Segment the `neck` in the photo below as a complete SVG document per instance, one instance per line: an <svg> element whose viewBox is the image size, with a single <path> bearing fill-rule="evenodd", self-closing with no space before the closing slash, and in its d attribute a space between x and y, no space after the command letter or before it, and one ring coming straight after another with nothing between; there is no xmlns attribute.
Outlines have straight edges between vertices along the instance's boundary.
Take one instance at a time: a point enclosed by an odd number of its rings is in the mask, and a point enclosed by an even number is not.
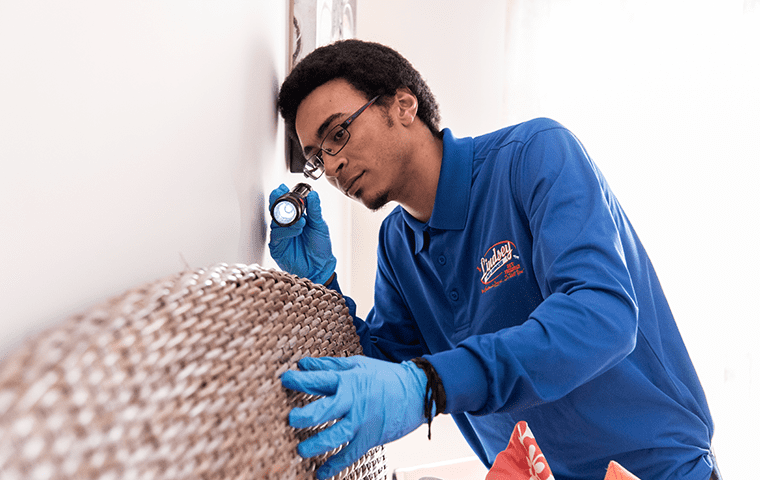
<svg viewBox="0 0 760 480"><path fill-rule="evenodd" d="M420 222L427 222L431 217L435 201L443 154L443 139L435 137L425 125L424 129L428 133L419 135L419 142L411 160L412 166L405 190L399 196L398 203L411 215Z"/></svg>

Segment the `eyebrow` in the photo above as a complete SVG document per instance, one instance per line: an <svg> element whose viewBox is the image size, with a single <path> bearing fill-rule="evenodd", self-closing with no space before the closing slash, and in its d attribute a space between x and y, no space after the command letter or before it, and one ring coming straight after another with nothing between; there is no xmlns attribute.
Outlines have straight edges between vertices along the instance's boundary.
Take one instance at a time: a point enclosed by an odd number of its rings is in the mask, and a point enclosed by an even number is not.
<svg viewBox="0 0 760 480"><path fill-rule="evenodd" d="M318 139L322 139L326 132L328 128L336 119L346 114L344 113L334 113L327 118L320 126L317 130L317 135ZM305 146L302 152L305 157L309 157L310 153L317 147L309 146Z"/></svg>
<svg viewBox="0 0 760 480"><path fill-rule="evenodd" d="M320 126L317 131L317 136L321 139L327 131L328 127L332 124L334 120L344 115L343 113L336 113L329 116Z"/></svg>

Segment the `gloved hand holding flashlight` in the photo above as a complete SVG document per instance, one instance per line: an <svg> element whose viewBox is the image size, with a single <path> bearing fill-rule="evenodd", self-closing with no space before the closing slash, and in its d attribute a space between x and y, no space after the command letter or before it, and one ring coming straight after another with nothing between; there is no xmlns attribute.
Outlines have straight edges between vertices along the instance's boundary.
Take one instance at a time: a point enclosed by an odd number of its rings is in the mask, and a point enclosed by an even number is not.
<svg viewBox="0 0 760 480"><path fill-rule="evenodd" d="M331 278L335 270L337 262L332 252L328 227L322 216L319 196L316 191L311 190L306 197L305 214L293 224L283 227L273 220L271 226L269 249L272 257L281 269L295 275L309 279L313 282L323 284ZM270 212L277 199L289 192L288 187L283 184L270 193Z"/></svg>
<svg viewBox="0 0 760 480"><path fill-rule="evenodd" d="M427 378L425 372L409 360L400 364L359 356L340 358L329 357L301 359L298 363L300 371L287 371L281 377L282 384L287 388L323 397L301 408L294 408L289 415L290 425L296 428L309 428L337 419L337 423L298 444L298 454L306 458L322 454L346 444L344 448L327 460L317 471L317 478L326 479L338 474L372 448L403 437L427 421L424 414L424 403Z"/></svg>

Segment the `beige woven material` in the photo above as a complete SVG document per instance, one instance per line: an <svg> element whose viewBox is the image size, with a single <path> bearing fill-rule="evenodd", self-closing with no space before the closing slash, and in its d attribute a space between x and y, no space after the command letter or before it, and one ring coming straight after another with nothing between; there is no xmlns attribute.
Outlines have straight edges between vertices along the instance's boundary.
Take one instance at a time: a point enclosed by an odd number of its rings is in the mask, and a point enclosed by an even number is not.
<svg viewBox="0 0 760 480"><path fill-rule="evenodd" d="M286 424L290 408L308 403L308 396L283 389L278 377L304 356L345 356L361 354L361 347L346 306L339 294L286 273L249 266L220 264L208 269L182 273L127 292L30 339L0 364L0 477L4 479L309 479L327 456L303 461L296 453L296 444L315 431L296 431ZM385 479L385 465L382 447L376 448L336 478L352 480Z"/></svg>

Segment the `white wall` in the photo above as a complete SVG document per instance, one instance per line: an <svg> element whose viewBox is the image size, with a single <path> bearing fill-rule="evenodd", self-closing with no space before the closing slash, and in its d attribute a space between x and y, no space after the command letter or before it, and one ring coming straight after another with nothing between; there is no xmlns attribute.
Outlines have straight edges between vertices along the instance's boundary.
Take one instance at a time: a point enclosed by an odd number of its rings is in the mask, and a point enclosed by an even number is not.
<svg viewBox="0 0 760 480"><path fill-rule="evenodd" d="M229 0L221 3L198 0L69 0L65 2L38 0L0 0L0 295L0 352L8 349L29 332L113 294L185 268L206 266L219 262L266 263L264 217L265 200L272 187L291 177L285 174L281 136L274 105L277 89L284 75L287 46L287 2Z"/></svg>
<svg viewBox="0 0 760 480"><path fill-rule="evenodd" d="M752 461L760 446L756 432L760 430L760 316L753 300L758 289L760 226L760 166L760 3L756 0L650 0L642 1L576 0L489 0L469 9L469 3L450 0L360 0L357 36L394 46L424 74L441 105L443 121L458 136L468 136L539 116L554 117L576 133L601 167L642 238L655 265L708 396L716 426L714 443L725 477L752 477ZM372 214L356 204L353 210L352 294L363 313L371 306L377 229L384 214ZM436 436L436 418L432 443L419 429L412 437L391 444L387 450L391 467L451 459L461 447L457 437Z"/></svg>

